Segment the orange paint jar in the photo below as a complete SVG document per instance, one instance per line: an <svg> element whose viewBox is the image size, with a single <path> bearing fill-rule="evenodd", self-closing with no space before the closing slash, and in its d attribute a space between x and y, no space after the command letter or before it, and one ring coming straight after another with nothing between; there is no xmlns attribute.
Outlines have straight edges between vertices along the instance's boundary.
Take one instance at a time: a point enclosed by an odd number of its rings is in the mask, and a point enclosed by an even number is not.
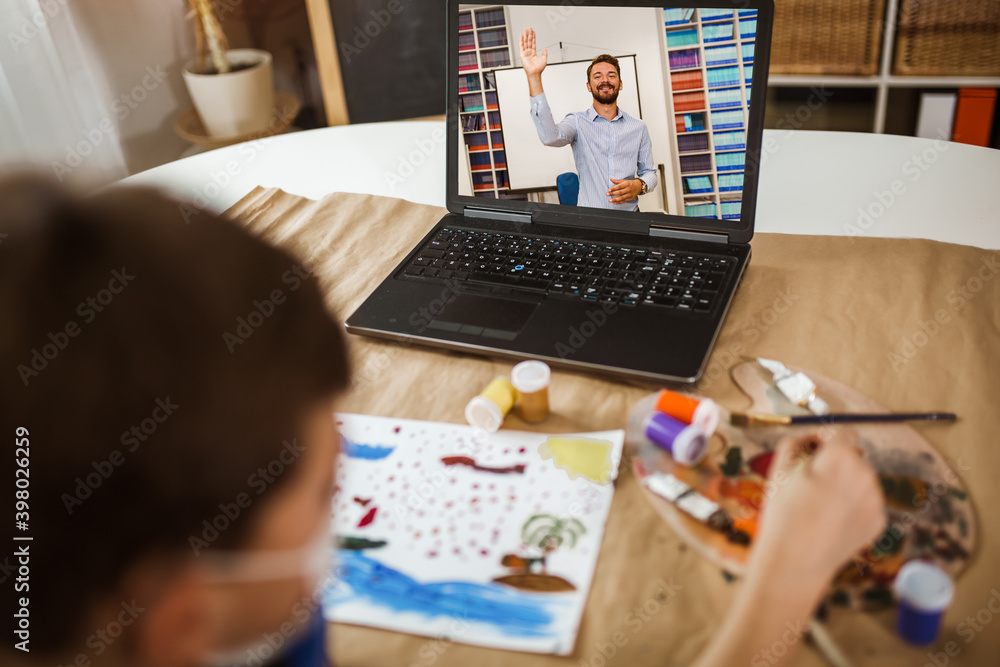
<svg viewBox="0 0 1000 667"><path fill-rule="evenodd" d="M526 422L538 422L547 418L550 412L548 390L551 377L551 371L548 365L540 361L526 361L518 364L512 369L511 381L518 394L521 416Z"/></svg>
<svg viewBox="0 0 1000 667"><path fill-rule="evenodd" d="M721 415L721 411L718 405L710 399L697 400L693 398L664 389L658 395L655 407L656 410L700 429L707 436L711 436L717 428Z"/></svg>

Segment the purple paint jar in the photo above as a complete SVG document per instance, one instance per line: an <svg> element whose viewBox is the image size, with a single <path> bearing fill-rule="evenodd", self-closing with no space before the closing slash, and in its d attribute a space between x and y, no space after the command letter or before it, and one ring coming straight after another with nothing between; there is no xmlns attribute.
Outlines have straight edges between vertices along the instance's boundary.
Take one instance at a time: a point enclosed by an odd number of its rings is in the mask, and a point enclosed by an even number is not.
<svg viewBox="0 0 1000 667"><path fill-rule="evenodd" d="M681 464L689 466L695 465L703 459L707 451L708 439L703 431L696 426L686 424L657 410L649 418L646 423L645 434L650 441L670 453L674 460Z"/></svg>
<svg viewBox="0 0 1000 667"><path fill-rule="evenodd" d="M911 644L922 645L931 644L936 640L942 615L953 599L954 586L949 576L935 565L921 561L910 561L901 568L896 578L894 586L898 602L897 631L901 637Z"/></svg>

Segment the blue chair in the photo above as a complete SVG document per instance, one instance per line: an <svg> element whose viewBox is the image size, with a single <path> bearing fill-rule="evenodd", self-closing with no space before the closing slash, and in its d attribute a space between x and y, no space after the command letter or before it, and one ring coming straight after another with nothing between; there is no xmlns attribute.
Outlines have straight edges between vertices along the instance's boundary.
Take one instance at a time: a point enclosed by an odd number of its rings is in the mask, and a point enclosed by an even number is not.
<svg viewBox="0 0 1000 667"><path fill-rule="evenodd" d="M579 190L579 179L578 175L572 172L567 172L557 176L557 188L559 200L562 205L576 206L578 202Z"/></svg>

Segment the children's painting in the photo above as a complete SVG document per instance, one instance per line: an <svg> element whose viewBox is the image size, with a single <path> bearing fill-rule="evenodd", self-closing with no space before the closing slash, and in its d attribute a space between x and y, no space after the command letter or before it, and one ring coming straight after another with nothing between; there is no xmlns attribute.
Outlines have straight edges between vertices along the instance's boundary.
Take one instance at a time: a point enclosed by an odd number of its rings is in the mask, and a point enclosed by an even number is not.
<svg viewBox="0 0 1000 667"><path fill-rule="evenodd" d="M332 523L338 546L334 581L322 592L323 609L329 620L448 639L463 643L514 650L565 655L571 653L595 569L622 452L624 431L553 435L513 431L492 433L459 425L343 414L336 417L342 439Z"/></svg>

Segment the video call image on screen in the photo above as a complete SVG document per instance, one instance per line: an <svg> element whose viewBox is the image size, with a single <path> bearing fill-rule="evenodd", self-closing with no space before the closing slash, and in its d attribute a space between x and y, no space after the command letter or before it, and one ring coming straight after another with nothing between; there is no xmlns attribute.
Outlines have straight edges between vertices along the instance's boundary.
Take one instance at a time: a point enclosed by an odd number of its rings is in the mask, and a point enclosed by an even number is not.
<svg viewBox="0 0 1000 667"><path fill-rule="evenodd" d="M742 9L461 5L458 17L458 92L459 130L458 191L459 195L728 220L740 219L757 11Z"/></svg>

